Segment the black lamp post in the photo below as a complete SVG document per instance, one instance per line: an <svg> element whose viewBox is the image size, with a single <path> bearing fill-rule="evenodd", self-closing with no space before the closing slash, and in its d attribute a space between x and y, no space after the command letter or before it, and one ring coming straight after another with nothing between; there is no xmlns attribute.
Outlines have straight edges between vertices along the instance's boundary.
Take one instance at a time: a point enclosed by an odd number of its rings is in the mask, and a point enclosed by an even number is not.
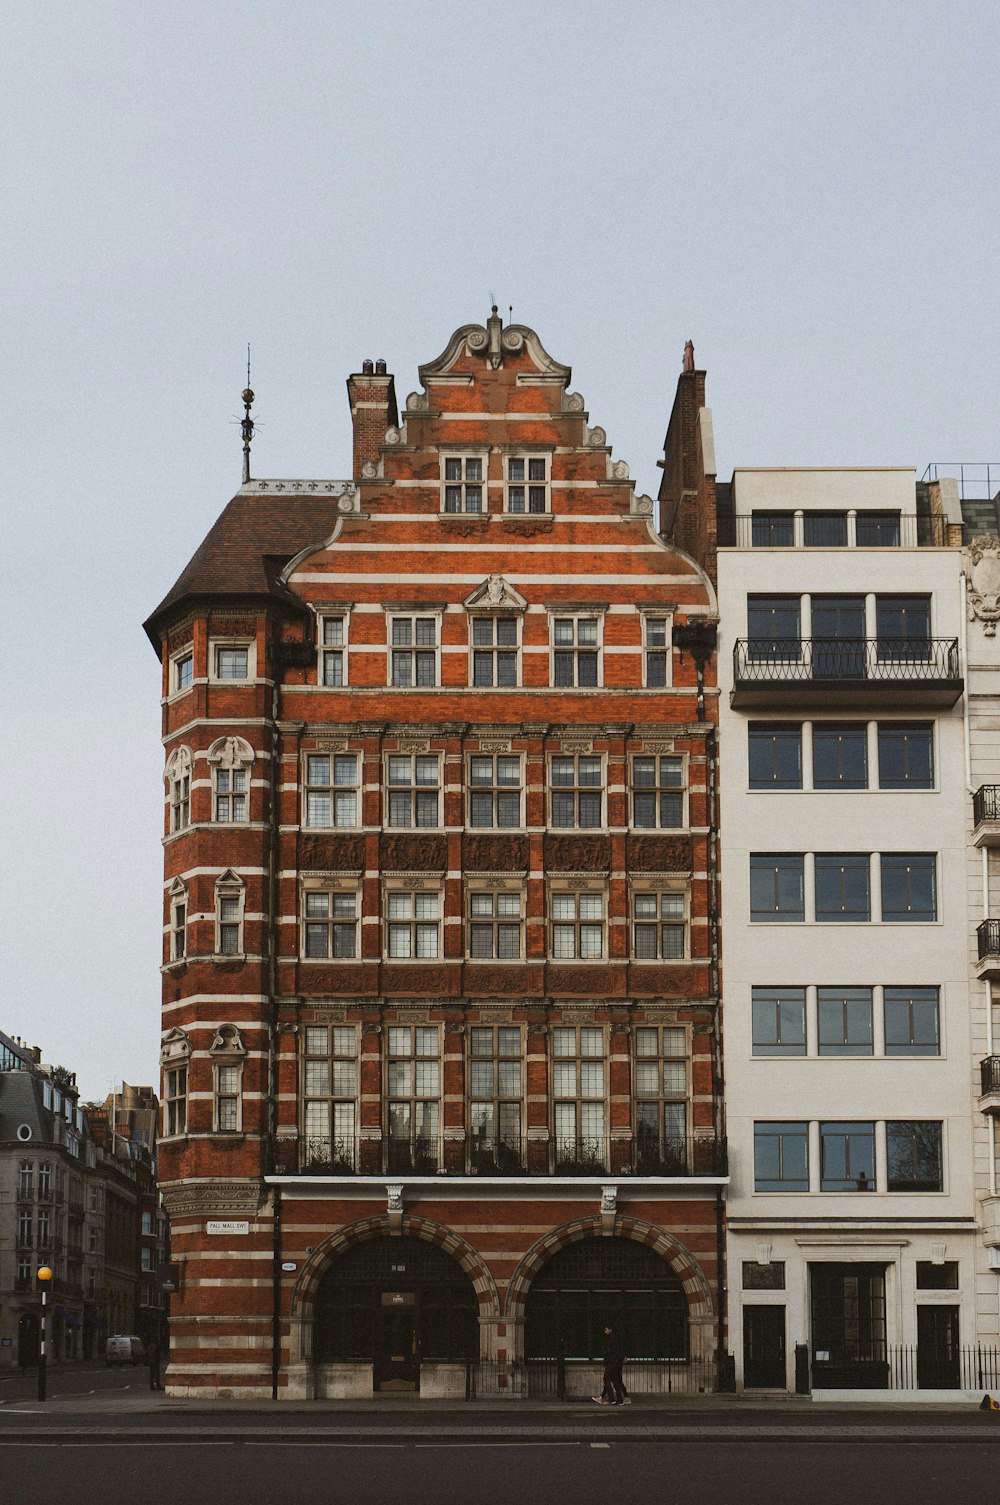
<svg viewBox="0 0 1000 1505"><path fill-rule="evenodd" d="M52 1279L53 1271L44 1264L37 1272L37 1278L41 1285L41 1324L38 1371L38 1400L43 1403L46 1399L46 1370L47 1360L46 1347L47 1325L47 1302L49 1283Z"/></svg>

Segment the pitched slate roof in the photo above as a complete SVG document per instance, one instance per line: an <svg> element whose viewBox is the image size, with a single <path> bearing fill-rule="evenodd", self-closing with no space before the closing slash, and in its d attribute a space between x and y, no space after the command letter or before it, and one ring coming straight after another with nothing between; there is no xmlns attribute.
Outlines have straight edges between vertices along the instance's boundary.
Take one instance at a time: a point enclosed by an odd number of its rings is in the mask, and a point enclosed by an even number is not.
<svg viewBox="0 0 1000 1505"><path fill-rule="evenodd" d="M196 597L220 597L271 596L301 610L301 601L277 580L287 561L312 543L322 543L332 532L338 517L337 496L293 496L240 492L230 501L168 593L146 621L143 628L159 653L162 624L183 602Z"/></svg>

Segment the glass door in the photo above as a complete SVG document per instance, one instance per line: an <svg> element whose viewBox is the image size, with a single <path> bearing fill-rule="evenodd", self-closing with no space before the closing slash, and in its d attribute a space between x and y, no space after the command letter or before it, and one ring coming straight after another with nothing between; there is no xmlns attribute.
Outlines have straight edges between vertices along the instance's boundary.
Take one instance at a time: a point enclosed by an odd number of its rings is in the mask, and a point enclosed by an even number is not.
<svg viewBox="0 0 1000 1505"><path fill-rule="evenodd" d="M813 677L818 678L864 678L866 673L865 636L865 597L860 596L813 596L812 604Z"/></svg>

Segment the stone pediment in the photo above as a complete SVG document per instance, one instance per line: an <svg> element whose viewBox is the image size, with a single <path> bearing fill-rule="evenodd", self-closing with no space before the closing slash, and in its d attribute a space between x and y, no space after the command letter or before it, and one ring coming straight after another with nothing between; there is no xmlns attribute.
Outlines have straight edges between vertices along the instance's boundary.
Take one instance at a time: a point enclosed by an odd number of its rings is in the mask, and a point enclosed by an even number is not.
<svg viewBox="0 0 1000 1505"><path fill-rule="evenodd" d="M493 573L465 599L463 604L467 610L525 613L528 604L525 598L499 574Z"/></svg>

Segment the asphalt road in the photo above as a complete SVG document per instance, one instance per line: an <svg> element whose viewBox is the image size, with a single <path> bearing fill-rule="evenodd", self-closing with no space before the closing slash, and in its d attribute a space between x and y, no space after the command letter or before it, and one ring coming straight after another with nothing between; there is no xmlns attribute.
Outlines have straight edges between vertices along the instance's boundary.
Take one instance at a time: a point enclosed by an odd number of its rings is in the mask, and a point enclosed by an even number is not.
<svg viewBox="0 0 1000 1505"><path fill-rule="evenodd" d="M590 1502L651 1499L671 1505L712 1505L721 1500L745 1505L905 1505L958 1505L996 1498L997 1454L993 1446L925 1444L867 1446L784 1443L555 1443L522 1439L502 1446L464 1442L287 1443L261 1442L162 1444L95 1440L72 1443L7 1444L1 1454L5 1498L13 1505L93 1505L186 1505L209 1500L215 1505L398 1505L520 1505L520 1501L541 1500L546 1505L586 1505Z"/></svg>
<svg viewBox="0 0 1000 1505"><path fill-rule="evenodd" d="M134 1392L138 1389L148 1388L148 1369L144 1366L108 1367L103 1360L50 1366L47 1370L47 1393L55 1400L69 1396L85 1396L98 1393ZM36 1368L30 1368L23 1372L19 1370L0 1372L0 1406L37 1397L38 1381Z"/></svg>

